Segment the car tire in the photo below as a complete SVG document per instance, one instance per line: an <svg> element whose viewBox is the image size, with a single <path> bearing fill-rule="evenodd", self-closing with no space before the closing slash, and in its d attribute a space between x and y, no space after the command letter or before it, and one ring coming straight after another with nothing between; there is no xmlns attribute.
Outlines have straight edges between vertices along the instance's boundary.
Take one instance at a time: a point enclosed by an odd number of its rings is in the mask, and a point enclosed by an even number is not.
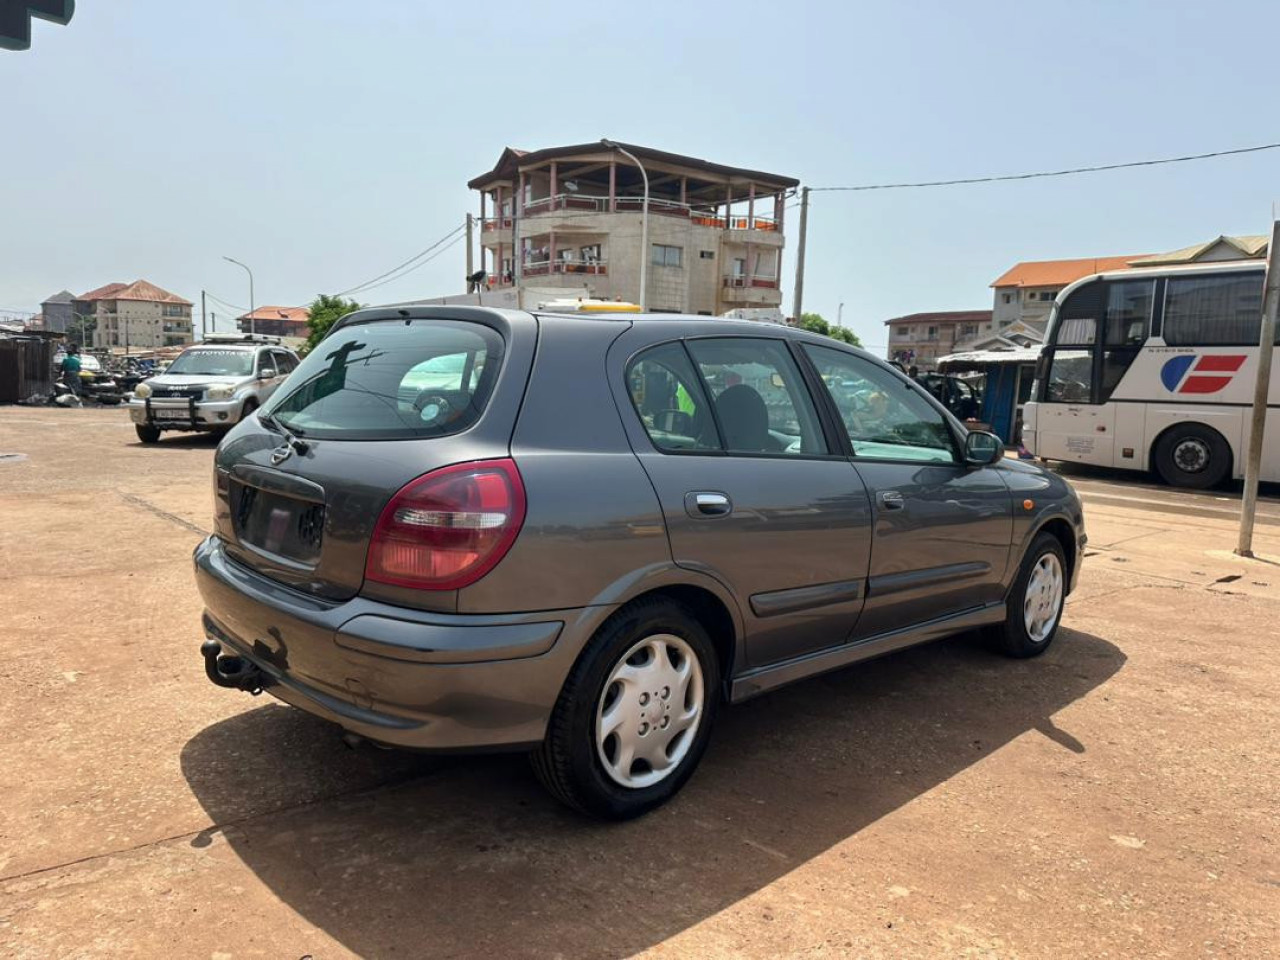
<svg viewBox="0 0 1280 960"><path fill-rule="evenodd" d="M689 779L706 749L720 694L720 663L705 628L682 606L669 600L654 598L629 603L610 617L594 636L569 674L550 718L545 739L531 757L536 776L553 795L577 811L603 819L623 820L644 814L670 799Z"/></svg>
<svg viewBox="0 0 1280 960"><path fill-rule="evenodd" d="M1214 429L1195 423L1187 423L1174 426L1161 435L1154 449L1154 464L1159 475L1168 485L1190 489L1208 489L1216 486L1224 480L1230 470L1231 452L1226 440Z"/></svg>
<svg viewBox="0 0 1280 960"><path fill-rule="evenodd" d="M161 437L161 429L151 425L135 424L135 429L139 440L144 444L153 444L158 442Z"/></svg>
<svg viewBox="0 0 1280 960"><path fill-rule="evenodd" d="M1006 620L990 630L990 636L999 651L1011 657L1024 659L1041 655L1051 646L1060 625L1065 601L1068 577L1065 555L1060 540L1048 533L1041 533L1032 542L1024 557L1017 577L1008 595Z"/></svg>
<svg viewBox="0 0 1280 960"><path fill-rule="evenodd" d="M255 398L249 397L243 402L237 423L242 422L250 417L251 414L258 408L259 404Z"/></svg>

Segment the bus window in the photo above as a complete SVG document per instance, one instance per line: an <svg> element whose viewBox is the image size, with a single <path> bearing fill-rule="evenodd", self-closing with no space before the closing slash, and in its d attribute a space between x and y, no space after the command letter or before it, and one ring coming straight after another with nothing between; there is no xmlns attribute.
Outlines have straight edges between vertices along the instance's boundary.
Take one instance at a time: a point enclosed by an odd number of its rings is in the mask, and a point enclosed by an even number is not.
<svg viewBox="0 0 1280 960"><path fill-rule="evenodd" d="M1054 352L1051 363L1045 399L1050 402L1081 403L1090 403L1092 394L1093 368L1093 358L1092 351L1088 349L1060 349Z"/></svg>
<svg viewBox="0 0 1280 960"><path fill-rule="evenodd" d="M1154 280L1141 280L1137 281L1112 281L1107 284L1105 345L1110 346L1120 346L1139 347L1146 342L1154 297Z"/></svg>
<svg viewBox="0 0 1280 960"><path fill-rule="evenodd" d="M1258 270L1247 273L1198 276L1170 277L1167 284L1163 330L1164 341L1171 346L1202 346L1219 345L1252 346L1258 343L1262 311L1263 273Z"/></svg>

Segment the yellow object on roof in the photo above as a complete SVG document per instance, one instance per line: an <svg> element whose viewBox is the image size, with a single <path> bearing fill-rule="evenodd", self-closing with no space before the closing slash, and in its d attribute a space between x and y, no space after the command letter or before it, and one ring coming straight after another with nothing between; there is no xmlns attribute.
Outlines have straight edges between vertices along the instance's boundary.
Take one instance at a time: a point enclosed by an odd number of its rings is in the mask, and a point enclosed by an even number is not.
<svg viewBox="0 0 1280 960"><path fill-rule="evenodd" d="M592 303L584 302L578 308L579 312L596 313L635 313L640 312L640 307L635 304L623 302L612 302Z"/></svg>

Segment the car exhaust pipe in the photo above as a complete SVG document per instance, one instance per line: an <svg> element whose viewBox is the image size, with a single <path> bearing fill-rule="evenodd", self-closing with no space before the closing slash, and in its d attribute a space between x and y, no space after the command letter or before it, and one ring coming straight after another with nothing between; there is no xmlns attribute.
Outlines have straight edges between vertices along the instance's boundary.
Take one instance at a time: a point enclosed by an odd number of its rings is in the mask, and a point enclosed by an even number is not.
<svg viewBox="0 0 1280 960"><path fill-rule="evenodd" d="M230 655L221 655L221 644L216 640L209 639L202 643L201 652L204 659L206 675L211 682L218 686L246 691L255 696L261 693L265 687L270 686L274 681L254 664L242 657Z"/></svg>

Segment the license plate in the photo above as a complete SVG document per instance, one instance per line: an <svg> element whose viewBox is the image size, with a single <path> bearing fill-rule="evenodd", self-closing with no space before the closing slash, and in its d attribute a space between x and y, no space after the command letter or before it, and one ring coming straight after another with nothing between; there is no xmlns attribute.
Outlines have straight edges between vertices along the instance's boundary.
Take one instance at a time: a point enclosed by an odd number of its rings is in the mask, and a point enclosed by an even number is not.
<svg viewBox="0 0 1280 960"><path fill-rule="evenodd" d="M190 415L189 411L185 409L175 410L167 410L157 409L153 407L151 411L153 419L174 420L190 420Z"/></svg>
<svg viewBox="0 0 1280 960"><path fill-rule="evenodd" d="M287 497L249 486L233 482L231 504L238 534L242 541L274 554L303 563L315 563L319 557L323 533L325 509L323 505Z"/></svg>

